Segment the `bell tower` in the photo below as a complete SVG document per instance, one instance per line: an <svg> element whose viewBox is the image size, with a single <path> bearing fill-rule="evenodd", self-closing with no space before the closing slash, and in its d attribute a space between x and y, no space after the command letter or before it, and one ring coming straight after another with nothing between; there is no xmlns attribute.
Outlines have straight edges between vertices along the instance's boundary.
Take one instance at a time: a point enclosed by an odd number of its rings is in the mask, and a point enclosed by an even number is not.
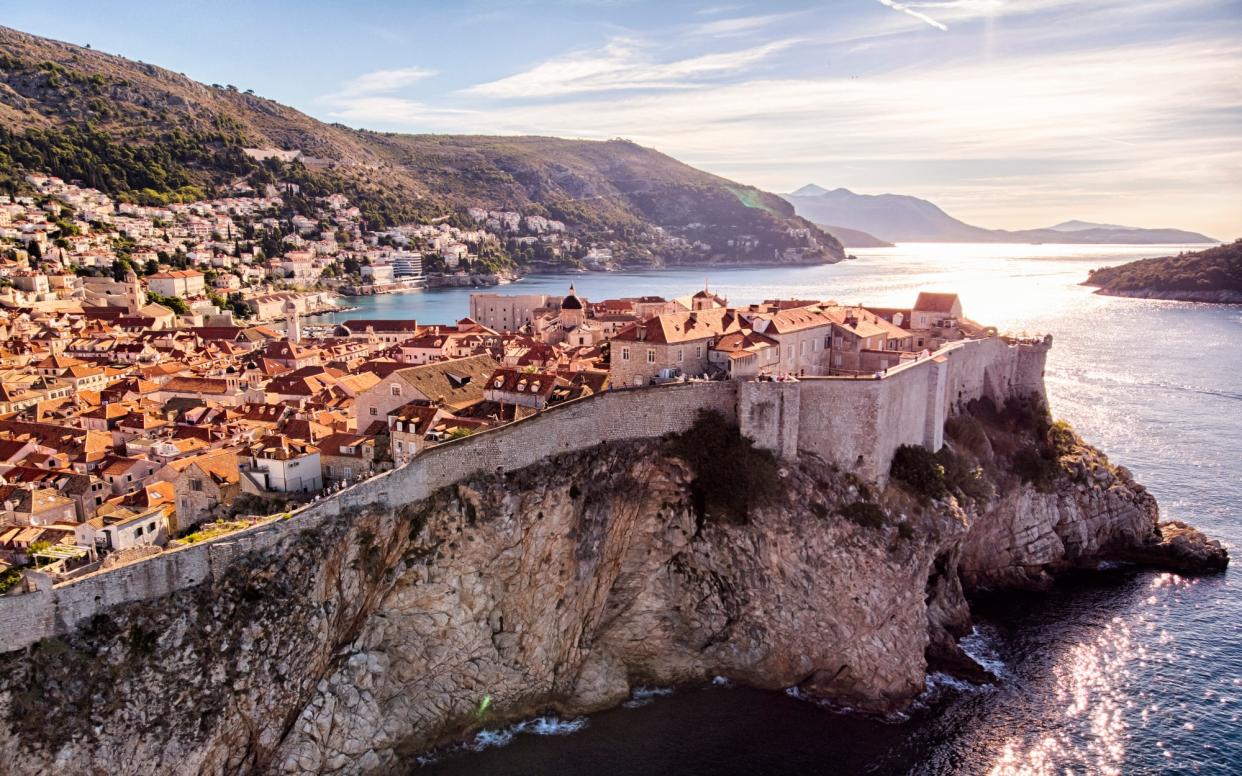
<svg viewBox="0 0 1242 776"><path fill-rule="evenodd" d="M291 299L284 304L283 310L286 318L286 325L287 339L291 342L296 343L300 341L301 336L300 323L300 319L296 303Z"/></svg>

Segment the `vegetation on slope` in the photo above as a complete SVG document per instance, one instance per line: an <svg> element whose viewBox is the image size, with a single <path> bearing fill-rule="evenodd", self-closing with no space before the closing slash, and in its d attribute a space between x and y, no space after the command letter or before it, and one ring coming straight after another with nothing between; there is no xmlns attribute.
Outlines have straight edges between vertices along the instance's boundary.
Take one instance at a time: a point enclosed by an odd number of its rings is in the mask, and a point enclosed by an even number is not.
<svg viewBox="0 0 1242 776"><path fill-rule="evenodd" d="M970 401L964 412L949 419L945 424L946 444L935 454L920 445L903 445L897 449L891 468L893 481L925 501L952 496L982 504L992 499L998 489L1024 482L1044 491L1052 490L1063 476L1077 477L1082 475L1084 445L1067 423L1053 420L1045 403L1036 395L1023 398L1009 398L1001 408L988 398Z"/></svg>
<svg viewBox="0 0 1242 776"><path fill-rule="evenodd" d="M670 451L688 463L694 476L690 486L700 527L708 520L741 525L747 523L751 509L772 499L777 491L779 482L778 468L774 456L768 451L757 448L717 411L701 410L692 426L684 433L671 437Z"/></svg>
<svg viewBox="0 0 1242 776"><path fill-rule="evenodd" d="M1169 291L1232 291L1242 293L1242 239L1232 243L1205 250L1166 257L1140 260L1113 267L1092 270L1085 285L1098 286L1102 292Z"/></svg>
<svg viewBox="0 0 1242 776"><path fill-rule="evenodd" d="M830 261L845 257L839 242L822 230L795 215L792 206L776 196L714 176L627 141L590 142L538 137L443 136L378 133L321 123L297 111L230 85L204 85L158 67L0 28L0 191L20 188L25 172L46 172L102 190L121 199L156 204L212 196L243 180L253 184L276 178L297 182L306 196L341 191L355 203L371 228L436 217L461 219L465 208L505 209L562 220L575 232L617 248L621 259L637 263L689 263L707 260L766 262L782 260L785 250L808 245L808 236L821 246L805 259ZM302 161L282 164L254 161L243 149L300 151Z"/></svg>

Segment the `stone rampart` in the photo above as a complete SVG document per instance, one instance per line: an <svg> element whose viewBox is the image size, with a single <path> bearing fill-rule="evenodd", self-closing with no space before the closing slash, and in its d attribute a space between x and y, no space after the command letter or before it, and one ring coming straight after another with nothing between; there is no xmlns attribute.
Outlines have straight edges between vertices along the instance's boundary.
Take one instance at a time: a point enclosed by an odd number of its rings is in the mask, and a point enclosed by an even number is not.
<svg viewBox="0 0 1242 776"><path fill-rule="evenodd" d="M604 442L658 436L687 429L701 409L717 410L736 423L737 384L729 382L693 383L605 393L559 406L522 421L431 448L402 468L365 481L342 492L298 510L287 519L272 521L216 540L170 550L123 567L96 572L54 587L44 585L35 591L0 597L0 653L24 647L44 638L62 634L112 606L157 598L219 578L235 556L275 545L293 533L312 529L345 510L375 504L398 505L419 501L436 490L479 471L516 470L561 453L585 449Z"/></svg>
<svg viewBox="0 0 1242 776"><path fill-rule="evenodd" d="M612 391L561 405L525 420L428 449L404 467L370 479L295 512L287 519L273 521L212 541L174 549L120 568L95 572L54 587L44 584L30 592L0 597L0 652L23 648L43 638L62 634L111 606L157 598L220 578L234 557L273 546L295 533L313 529L344 511L372 505L397 506L422 500L438 489L480 471L514 471L561 453L583 450L605 442L654 437L687 429L700 410L718 410L760 446L787 458L807 450L871 480L884 480L894 450L901 444L923 444L934 450L941 446L944 421L960 404L983 395L1000 400L1017 393L1043 392L1043 366L1048 343L1013 345L994 339L951 344L926 359L892 368L879 378L809 378L785 382L706 382Z"/></svg>
<svg viewBox="0 0 1242 776"><path fill-rule="evenodd" d="M973 398L990 397L999 402L1013 395L1044 394L1043 373L1049 342L1010 344L1000 338L952 343L926 358L892 367L877 377L802 377L791 392L790 383L747 383L739 389L739 417L743 431L759 445L789 458L791 450L812 452L868 480L885 481L894 451L903 444L920 444L937 451L943 444L944 421Z"/></svg>

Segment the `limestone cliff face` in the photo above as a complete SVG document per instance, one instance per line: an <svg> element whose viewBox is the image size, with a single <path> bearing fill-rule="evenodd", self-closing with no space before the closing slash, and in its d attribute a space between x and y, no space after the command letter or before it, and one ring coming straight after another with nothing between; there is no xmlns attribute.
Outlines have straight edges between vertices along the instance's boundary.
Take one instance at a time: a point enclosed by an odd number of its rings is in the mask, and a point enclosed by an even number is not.
<svg viewBox="0 0 1242 776"><path fill-rule="evenodd" d="M7 774L279 773L340 774L382 772L404 757L470 731L551 709L574 714L616 705L635 685L704 682L717 675L765 688L797 687L863 710L897 709L921 693L928 665L968 666L954 642L970 625L962 586L1038 585L1050 571L1111 551L1158 540L1153 500L1121 472L1108 482L1064 479L1049 490L1005 482L987 507L962 509L954 498L921 502L896 486L881 494L813 457L782 465L769 501L752 507L744 520L723 520L703 510L691 467L660 441L613 444L557 458L512 474L474 477L403 508L362 510L234 562L234 575L160 600L117 607L66 637L0 656L0 759Z"/></svg>

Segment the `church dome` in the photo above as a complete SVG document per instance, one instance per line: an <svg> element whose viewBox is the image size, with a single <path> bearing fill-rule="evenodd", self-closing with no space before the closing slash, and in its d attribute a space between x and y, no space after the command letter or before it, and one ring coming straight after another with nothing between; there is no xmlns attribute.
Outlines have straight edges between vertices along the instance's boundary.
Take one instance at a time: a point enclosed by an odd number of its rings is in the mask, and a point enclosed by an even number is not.
<svg viewBox="0 0 1242 776"><path fill-rule="evenodd" d="M584 308L581 300L577 297L575 287L571 284L568 295L562 299L561 306L561 310L583 310Z"/></svg>

